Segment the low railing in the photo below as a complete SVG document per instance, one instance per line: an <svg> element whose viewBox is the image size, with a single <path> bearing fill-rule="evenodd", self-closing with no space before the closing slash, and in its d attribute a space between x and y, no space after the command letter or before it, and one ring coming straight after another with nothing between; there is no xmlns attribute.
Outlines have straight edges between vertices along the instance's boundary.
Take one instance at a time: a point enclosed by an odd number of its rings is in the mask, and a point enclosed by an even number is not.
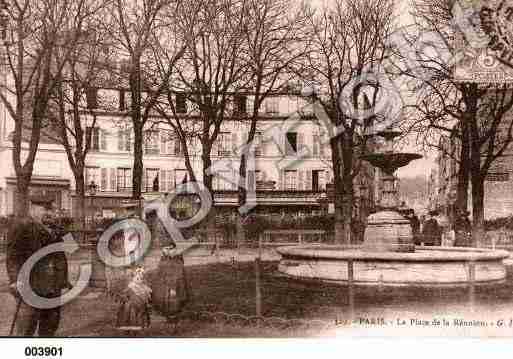
<svg viewBox="0 0 513 359"><path fill-rule="evenodd" d="M328 235L325 230L315 229L279 229L277 230L268 230L264 231L261 235L261 240L263 245L291 245L307 243L319 243L328 241Z"/></svg>

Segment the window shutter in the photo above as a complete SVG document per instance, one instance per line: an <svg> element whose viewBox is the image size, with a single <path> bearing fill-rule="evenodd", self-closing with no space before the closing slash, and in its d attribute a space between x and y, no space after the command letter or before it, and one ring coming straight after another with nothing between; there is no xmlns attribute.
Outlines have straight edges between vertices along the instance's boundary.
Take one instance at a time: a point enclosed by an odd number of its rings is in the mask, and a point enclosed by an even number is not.
<svg viewBox="0 0 513 359"><path fill-rule="evenodd" d="M304 184L305 178L305 171L300 170L299 172L298 170L298 179L297 188L298 190L302 190L306 189L305 182Z"/></svg>
<svg viewBox="0 0 513 359"><path fill-rule="evenodd" d="M87 187L90 182L90 172L88 168L87 167L84 169L85 175L84 173L84 178L86 190L87 192Z"/></svg>
<svg viewBox="0 0 513 359"><path fill-rule="evenodd" d="M298 132L297 135L297 154L301 153L303 152L303 148L305 145L304 138L304 134Z"/></svg>
<svg viewBox="0 0 513 359"><path fill-rule="evenodd" d="M219 135L212 145L211 154L213 156L218 156L219 148Z"/></svg>
<svg viewBox="0 0 513 359"><path fill-rule="evenodd" d="M147 181L146 180L146 168L143 168L142 183L142 192L146 192Z"/></svg>
<svg viewBox="0 0 513 359"><path fill-rule="evenodd" d="M238 154L238 141L237 134L238 133L234 132L232 134L232 155L234 156Z"/></svg>
<svg viewBox="0 0 513 359"><path fill-rule="evenodd" d="M169 155L174 155L175 153L175 141L177 141L177 139L175 138L168 138L166 144L166 153Z"/></svg>
<svg viewBox="0 0 513 359"><path fill-rule="evenodd" d="M175 138L173 142L174 142L174 152L175 156L180 156L182 155L181 150L181 145L180 140L179 138Z"/></svg>
<svg viewBox="0 0 513 359"><path fill-rule="evenodd" d="M312 170L308 170L307 172L306 170L305 186L305 190L312 190Z"/></svg>
<svg viewBox="0 0 513 359"><path fill-rule="evenodd" d="M100 149L100 129L96 127L95 127L92 132L93 134L92 143L91 141L92 147L93 149L97 151Z"/></svg>
<svg viewBox="0 0 513 359"><path fill-rule="evenodd" d="M107 151L107 131L103 129L100 129L100 137L101 141L100 150L105 151Z"/></svg>
<svg viewBox="0 0 513 359"><path fill-rule="evenodd" d="M233 170L232 173L231 189L233 190L237 190L238 188L238 172L237 170Z"/></svg>
<svg viewBox="0 0 513 359"><path fill-rule="evenodd" d="M284 170L280 170L279 175L279 187L281 190L285 190L286 186L285 185L285 181Z"/></svg>
<svg viewBox="0 0 513 359"><path fill-rule="evenodd" d="M123 151L125 150L124 146L125 142L125 132L122 128L118 129L118 149L119 151Z"/></svg>
<svg viewBox="0 0 513 359"><path fill-rule="evenodd" d="M259 143L261 156L266 156L267 152L267 148L268 144L265 142L262 134L260 134L259 137Z"/></svg>
<svg viewBox="0 0 513 359"><path fill-rule="evenodd" d="M111 168L110 171L110 190L113 191L117 191L117 181L116 170L115 168Z"/></svg>
<svg viewBox="0 0 513 359"><path fill-rule="evenodd" d="M166 137L168 136L164 133L162 131L160 134L160 138L161 154L167 154L167 142L170 140Z"/></svg>
<svg viewBox="0 0 513 359"><path fill-rule="evenodd" d="M108 169L106 168L101 168L101 179L100 190L102 191L106 191L108 187Z"/></svg>
<svg viewBox="0 0 513 359"><path fill-rule="evenodd" d="M85 148L88 142L90 143L90 147L88 148L92 149L93 148L92 137L92 127L86 127L85 136L85 142L84 140L83 148Z"/></svg>
<svg viewBox="0 0 513 359"><path fill-rule="evenodd" d="M319 135L315 134L313 136L313 156L317 157L318 155L319 157L319 147L320 143L319 139Z"/></svg>
<svg viewBox="0 0 513 359"><path fill-rule="evenodd" d="M132 138L133 140L134 136L132 132L132 130L127 130L127 139L126 137L127 143L128 151L131 152L133 151L133 143Z"/></svg>
<svg viewBox="0 0 513 359"><path fill-rule="evenodd" d="M246 185L248 190L250 191L254 191L256 188L256 180L255 171L253 170L247 170L246 173Z"/></svg>
<svg viewBox="0 0 513 359"><path fill-rule="evenodd" d="M120 90L119 93L119 105L118 109L121 111L124 111L126 109L125 100L125 92L122 90Z"/></svg>
<svg viewBox="0 0 513 359"><path fill-rule="evenodd" d="M321 138L320 151L321 152L320 155L322 157L328 156L328 155L330 148L330 142L328 136L325 134L323 134Z"/></svg>
<svg viewBox="0 0 513 359"><path fill-rule="evenodd" d="M159 174L160 188L160 192L167 192L168 188L167 181L167 170L160 169Z"/></svg>
<svg viewBox="0 0 513 359"><path fill-rule="evenodd" d="M326 188L326 175L325 177L326 171L322 170L321 170L317 173L319 173L319 189L321 190L325 190Z"/></svg>
<svg viewBox="0 0 513 359"><path fill-rule="evenodd" d="M174 190L175 186L175 178L174 173L172 170L168 170L167 172L168 178L167 182L168 186L168 191L170 192Z"/></svg>

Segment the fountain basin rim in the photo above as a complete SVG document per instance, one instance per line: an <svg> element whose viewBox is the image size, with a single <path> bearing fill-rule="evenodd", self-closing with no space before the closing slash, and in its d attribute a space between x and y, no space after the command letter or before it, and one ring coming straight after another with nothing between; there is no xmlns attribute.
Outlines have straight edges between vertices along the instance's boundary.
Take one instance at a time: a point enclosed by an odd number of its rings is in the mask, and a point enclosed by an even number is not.
<svg viewBox="0 0 513 359"><path fill-rule="evenodd" d="M417 262L441 262L464 261L491 261L502 260L509 257L510 253L504 250L495 250L483 248L461 247L419 246L415 247L416 252L376 252L362 251L359 245L311 245L301 245L281 247L276 248L277 252L285 258L296 258L317 260L322 259L366 261L367 260Z"/></svg>

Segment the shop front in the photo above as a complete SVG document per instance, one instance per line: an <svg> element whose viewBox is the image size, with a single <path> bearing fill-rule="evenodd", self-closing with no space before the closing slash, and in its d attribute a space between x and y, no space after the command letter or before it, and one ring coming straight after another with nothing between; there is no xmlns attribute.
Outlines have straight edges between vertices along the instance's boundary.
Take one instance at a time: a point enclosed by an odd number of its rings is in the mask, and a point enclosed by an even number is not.
<svg viewBox="0 0 513 359"><path fill-rule="evenodd" d="M60 213L57 214L64 216L71 216L70 180L59 178L41 177L33 176L29 188L29 195L32 197L45 197L52 201L55 209ZM3 191L2 206L4 209L4 213L8 215L16 213L18 204L16 197L17 190L15 177L6 177L6 187Z"/></svg>

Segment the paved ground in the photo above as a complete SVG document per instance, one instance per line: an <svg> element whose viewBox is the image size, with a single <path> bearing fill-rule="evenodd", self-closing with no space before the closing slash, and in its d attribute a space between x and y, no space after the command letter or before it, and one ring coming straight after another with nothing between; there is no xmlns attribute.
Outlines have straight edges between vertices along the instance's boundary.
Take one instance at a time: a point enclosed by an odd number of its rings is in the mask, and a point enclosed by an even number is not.
<svg viewBox="0 0 513 359"><path fill-rule="evenodd" d="M97 330L105 327L106 323L110 324L114 323L117 304L113 299L107 296L103 290L87 288L80 296L63 307L63 314L58 336L95 336L99 334ZM232 250L222 250L212 256L210 248L190 248L184 256L186 266L199 266L217 263L233 263L236 257L238 262L253 261L257 252L253 250L240 251ZM0 307L0 336L8 335L16 305L14 298L9 294L7 276L5 268L5 254L0 254L0 301L4 305ZM81 264L90 263L90 252L81 250L76 252L69 259L70 277L73 282L77 280ZM157 267L160 257L160 250L154 250L144 259L145 267L150 271ZM157 313L153 313L152 323L156 324L164 322L166 318L160 317ZM274 260L278 258L276 254L271 252L265 252L262 257L267 260ZM190 245L178 245L179 252L186 250ZM109 335L120 335L112 331Z"/></svg>
<svg viewBox="0 0 513 359"><path fill-rule="evenodd" d="M446 290L437 289L365 288L356 288L353 294L354 302L351 309L348 288L313 283L307 284L286 280L275 276L277 255L268 249L262 253L263 264L261 278L262 315L268 318L274 318L270 325L255 322L251 317L255 315L255 275L253 261L257 253L255 249L233 250L222 250L216 255L212 255L209 248L192 248L184 255L188 278L192 284L193 300L186 308L188 313L211 313L205 316L189 315L181 319L179 325L170 324L157 313L152 313L152 327L142 334L146 336L225 337L285 336L340 335L415 336L513 336L513 274L509 274L507 282L498 287L480 287L471 292L466 288ZM63 319L58 332L58 336L122 336L114 327L117 303L102 291L88 288L77 298L63 307ZM14 311L15 301L7 291L7 282L4 264L0 266L0 300L3 304L0 308L0 335L7 335ZM70 257L71 277L77 278L80 265L90 261L90 254L82 250ZM152 251L144 262L149 270L156 268L159 258L159 251ZM313 324L317 319L322 320L321 327L301 327L295 319ZM425 324L444 319L451 323L444 328ZM375 324L382 320L385 324ZM290 321L284 324L283 319Z"/></svg>

